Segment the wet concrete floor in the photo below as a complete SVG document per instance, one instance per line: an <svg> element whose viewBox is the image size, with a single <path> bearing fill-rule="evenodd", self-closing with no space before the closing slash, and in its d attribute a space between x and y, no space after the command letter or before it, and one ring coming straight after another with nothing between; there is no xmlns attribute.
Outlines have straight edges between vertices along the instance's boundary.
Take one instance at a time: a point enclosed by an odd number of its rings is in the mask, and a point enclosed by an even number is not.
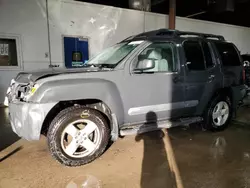
<svg viewBox="0 0 250 188"><path fill-rule="evenodd" d="M90 164L84 166L72 168L66 167L53 160L48 151L45 137L36 142L30 142L20 139L12 133L8 121L5 117L6 111L0 108L0 148L6 148L0 152L0 188L51 187L74 188L77 183L80 186L83 182L87 183L89 188L95 187L114 188L170 188L174 187L183 188L241 188L250 187L250 126L234 123L226 130L218 133L214 133L203 131L197 126L186 129L182 128L177 128L166 131L160 131L134 136L128 136L115 142L100 158ZM248 114L249 108L245 108L240 111L240 114Z"/></svg>

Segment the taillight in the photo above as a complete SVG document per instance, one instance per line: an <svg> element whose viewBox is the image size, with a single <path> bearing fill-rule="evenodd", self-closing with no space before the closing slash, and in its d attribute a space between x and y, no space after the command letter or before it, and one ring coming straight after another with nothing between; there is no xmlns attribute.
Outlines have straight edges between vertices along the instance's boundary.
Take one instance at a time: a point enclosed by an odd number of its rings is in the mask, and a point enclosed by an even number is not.
<svg viewBox="0 0 250 188"><path fill-rule="evenodd" d="M246 73L244 67L243 70L242 75L243 83L245 83L246 77Z"/></svg>

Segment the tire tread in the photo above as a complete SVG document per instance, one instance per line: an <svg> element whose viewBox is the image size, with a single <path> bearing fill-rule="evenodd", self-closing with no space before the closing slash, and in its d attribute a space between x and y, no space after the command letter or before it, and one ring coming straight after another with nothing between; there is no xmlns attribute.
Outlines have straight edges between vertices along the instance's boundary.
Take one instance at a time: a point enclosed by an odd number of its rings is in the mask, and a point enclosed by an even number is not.
<svg viewBox="0 0 250 188"><path fill-rule="evenodd" d="M52 121L49 127L48 134L47 133L48 145L51 154L54 159L60 163L65 165L68 166L74 167L86 164L91 162L100 156L105 150L110 138L110 130L107 122L104 116L98 111L94 109L88 108L84 106L73 106L65 109L60 112L59 113ZM96 116L99 120L103 122L103 128L105 129L103 139L101 142L103 147L99 148L97 153L96 152L86 159L77 160L73 160L68 158L60 151L59 147L54 147L57 145L53 142L56 142L54 137L55 137L56 132L61 123L67 118L73 115L72 111L73 112L80 109L82 110L87 109L88 109L91 114Z"/></svg>

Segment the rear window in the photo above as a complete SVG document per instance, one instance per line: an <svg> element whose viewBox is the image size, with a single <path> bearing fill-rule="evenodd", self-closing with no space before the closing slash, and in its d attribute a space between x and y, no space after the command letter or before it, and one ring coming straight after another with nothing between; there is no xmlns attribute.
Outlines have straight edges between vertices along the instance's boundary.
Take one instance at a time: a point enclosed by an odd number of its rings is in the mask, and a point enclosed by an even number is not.
<svg viewBox="0 0 250 188"><path fill-rule="evenodd" d="M237 51L233 44L227 43L220 43L216 42L214 43L219 53L223 66L240 66L241 64L241 62Z"/></svg>
<svg viewBox="0 0 250 188"><path fill-rule="evenodd" d="M203 55L202 48L199 42L197 41L185 41L184 44L184 49L186 57L186 62L189 70L199 71L200 70L205 70L204 58Z"/></svg>

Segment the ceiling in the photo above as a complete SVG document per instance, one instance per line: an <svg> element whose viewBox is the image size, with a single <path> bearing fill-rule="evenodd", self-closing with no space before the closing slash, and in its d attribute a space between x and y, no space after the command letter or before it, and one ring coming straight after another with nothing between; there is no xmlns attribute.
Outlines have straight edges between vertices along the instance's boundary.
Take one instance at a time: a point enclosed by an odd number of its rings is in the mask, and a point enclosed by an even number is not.
<svg viewBox="0 0 250 188"><path fill-rule="evenodd" d="M250 27L250 0L176 0L176 15L183 17L188 17L196 19L211 21L223 23L236 25ZM151 11L157 13L168 14L169 10L169 0L152 0L152 4ZM118 7L125 8L129 8L129 0L84 0L86 2L108 5ZM226 2L227 1L234 2L234 10L226 11L222 6L218 6ZM83 0L77 0L82 2Z"/></svg>

